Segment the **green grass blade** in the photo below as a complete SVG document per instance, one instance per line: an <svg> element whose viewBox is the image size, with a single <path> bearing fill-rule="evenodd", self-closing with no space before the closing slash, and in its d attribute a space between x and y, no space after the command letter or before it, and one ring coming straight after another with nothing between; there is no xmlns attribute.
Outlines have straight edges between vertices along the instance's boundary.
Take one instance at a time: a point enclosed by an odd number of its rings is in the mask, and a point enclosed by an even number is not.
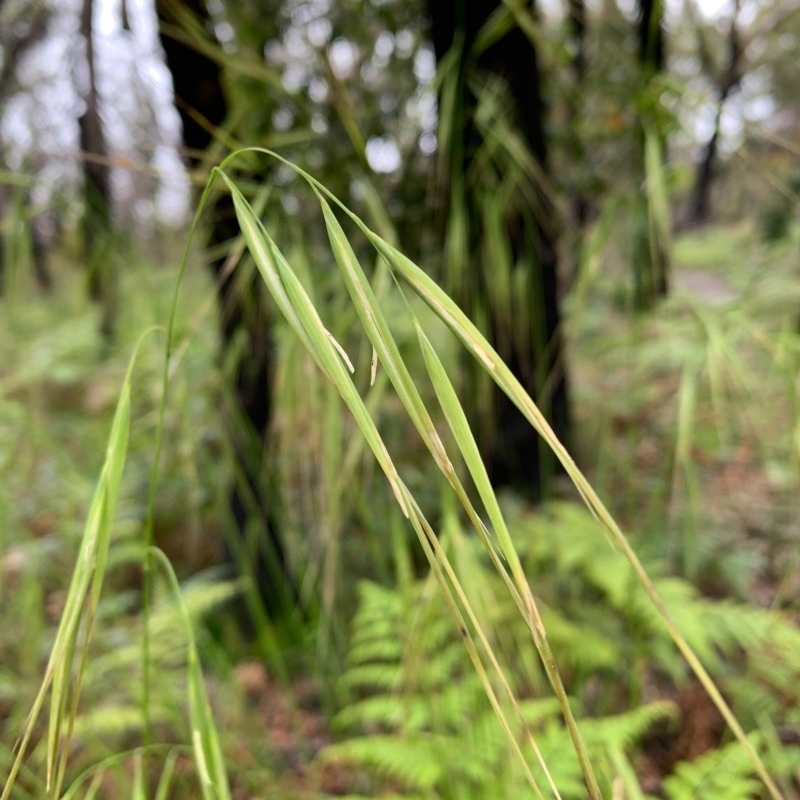
<svg viewBox="0 0 800 800"><path fill-rule="evenodd" d="M183 597L177 577L167 557L158 548L153 548L152 555L161 565L184 622L184 626L187 639L187 688L193 751L202 793L204 800L231 800L230 787L219 738L207 694L195 640L191 617Z"/></svg>
<svg viewBox="0 0 800 800"><path fill-rule="evenodd" d="M370 285L341 227L327 203L320 196L320 201L328 230L332 249L343 274L345 282L360 319L378 357L411 419L440 470L459 498L478 534L484 542L497 569L505 579L507 575L504 568L497 559L494 545L489 539L485 526L473 506L459 478L404 361ZM513 586L509 584L509 589L524 614L523 605Z"/></svg>
<svg viewBox="0 0 800 800"><path fill-rule="evenodd" d="M388 375L415 426L420 433L441 471L447 475L455 471L421 397L402 358L375 296L341 226L326 201L318 193L318 198L323 211L333 253L341 269L349 293L364 328L378 355L379 362Z"/></svg>
<svg viewBox="0 0 800 800"><path fill-rule="evenodd" d="M486 669L475 641L476 636L484 654L489 661L510 703L514 707L537 757L557 799L559 794L534 739L523 719L514 693L495 655L491 645L474 611L467 595L438 538L414 499L404 486L407 506L410 510L409 518L416 532L434 576L442 589L443 596L457 625L470 658L492 707L506 735L511 748L517 758L536 797L541 798L542 794L526 760Z"/></svg>
<svg viewBox="0 0 800 800"><path fill-rule="evenodd" d="M632 566L639 582L669 631L672 638L747 754L773 798L783 798L781 793L743 729L708 672L675 623L638 557L622 531L564 447L557 438L538 408L480 332L438 285L408 258L363 226L364 231L376 248L454 332L474 356L483 364L493 378L550 446L562 464L591 511L602 523L614 542L622 551Z"/></svg>
<svg viewBox="0 0 800 800"><path fill-rule="evenodd" d="M51 708L48 726L46 766L48 791L58 795L69 748L69 740L80 693L83 666L104 578L114 513L127 451L130 428L132 371L143 340L152 331L147 331L140 339L132 356L122 385L107 445L105 459L88 514L72 579L68 591L62 616L42 683L35 699L1 798L5 800L9 797L27 751L36 722L43 707L48 691L52 690ZM80 657L77 672L75 668L76 654Z"/></svg>
<svg viewBox="0 0 800 800"><path fill-rule="evenodd" d="M601 798L600 788L573 713L534 598L529 586L483 462L463 409L450 380L435 350L416 319L415 325L426 365L438 399L450 427L486 509L498 538L500 547L510 564L517 588L525 603L525 617L546 672L557 697L591 796Z"/></svg>
<svg viewBox="0 0 800 800"><path fill-rule="evenodd" d="M322 322L316 309L294 273L274 243L264 231L254 226L247 210L249 203L238 193L233 196L238 197L237 214L248 228L245 234L255 245L254 257L261 270L262 262L266 269L262 273L269 289L291 326L297 331L320 367L337 388L387 476L403 512L407 516L400 490L400 478L380 435L343 362L343 349L333 343L333 338Z"/></svg>

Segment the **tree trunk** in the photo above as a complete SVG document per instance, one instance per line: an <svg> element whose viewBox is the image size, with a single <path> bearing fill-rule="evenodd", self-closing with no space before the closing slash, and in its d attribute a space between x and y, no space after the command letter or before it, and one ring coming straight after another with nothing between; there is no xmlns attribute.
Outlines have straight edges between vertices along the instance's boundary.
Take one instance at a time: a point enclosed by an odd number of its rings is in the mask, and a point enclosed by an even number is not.
<svg viewBox="0 0 800 800"><path fill-rule="evenodd" d="M19 87L16 68L27 52L41 42L46 34L52 11L45 3L34 3L18 9L3 17L0 34L0 108ZM8 229L11 223L9 209L13 193L11 187L0 185L0 215L5 216L5 226L0 226L0 297L5 291L5 261L7 253L13 249L8 240L13 239ZM50 290L52 284L40 236L32 223L30 227L31 251L35 277L41 288ZM0 169L9 170L4 158L4 142L0 139ZM0 11L5 11L4 0L0 0Z"/></svg>
<svg viewBox="0 0 800 800"><path fill-rule="evenodd" d="M639 54L639 61L650 77L663 69L665 62L665 40L663 24L663 0L639 0L638 38Z"/></svg>
<svg viewBox="0 0 800 800"><path fill-rule="evenodd" d="M697 167L690 212L690 223L699 225L707 222L711 216L711 205L710 194L721 129L721 120L725 105L730 95L739 87L741 80L740 64L743 51L740 40L738 28L739 0L735 1L728 37L728 58L726 68L717 88L718 95L714 126L711 136L703 149L703 156Z"/></svg>
<svg viewBox="0 0 800 800"><path fill-rule="evenodd" d="M108 164L108 151L99 107L93 34L94 0L83 0L80 18L80 31L85 49L85 61L88 84L85 88L84 99L86 108L79 120L80 140L83 162L85 205L83 228L84 246L89 272L89 290L91 298L100 302L102 308L101 331L107 338L112 336L116 306L116 275L111 260L110 237L112 221L111 204L110 171Z"/></svg>
<svg viewBox="0 0 800 800"><path fill-rule="evenodd" d="M711 216L711 205L710 194L714 168L718 146L720 131L720 123L724 100L718 104L715 120L714 129L711 136L703 149L703 156L697 167L695 179L695 184L692 196L689 222L693 225L701 225L709 220Z"/></svg>
<svg viewBox="0 0 800 800"><path fill-rule="evenodd" d="M228 543L228 556L236 567L252 577L268 613L284 614L296 600L296 593L289 572L279 527L277 495L264 488L264 448L271 417L274 352L268 309L263 289L254 274L243 286L237 271L226 270L226 246L240 233L230 194L224 193L217 197L209 213L211 217L208 244L215 257L209 262L217 287L220 311L223 360L237 337L244 335L245 343L235 365L234 395L238 410L228 416L229 431L237 464L238 477L231 492L230 510L238 532L237 541ZM219 65L196 48L162 31L161 40L173 79L176 104L183 126L183 141L191 169L203 167L203 154L214 139L214 130L224 123L227 113L227 103ZM182 0L180 12L189 12L202 27L208 26L208 13L203 0ZM161 23L180 24L173 14L175 3L158 0L157 9Z"/></svg>
<svg viewBox="0 0 800 800"><path fill-rule="evenodd" d="M574 161L573 173L574 177L574 184L570 201L572 231L570 237L570 249L572 254L571 279L577 276L582 261L584 245L584 236L590 208L585 189L586 152L579 124L587 67L586 30L586 9L585 0L569 0L568 6L569 18L569 37L573 55L571 63L571 81L567 103L567 126L570 156Z"/></svg>
<svg viewBox="0 0 800 800"><path fill-rule="evenodd" d="M645 193L639 196L632 215L634 225L633 236L634 306L640 310L648 308L658 299L667 296L669 287L670 255L666 240L669 234L670 220L658 218L658 206L651 202L650 192L654 189L648 184L657 176L648 173L646 151L648 134L656 137L662 165L666 158L666 136L658 129L659 125L657 118L648 119L642 115L638 140L640 170L639 185L647 187ZM664 1L660 0L638 0L638 52L642 81L642 92L652 92L653 81L663 70L665 64ZM655 101L652 97L645 107Z"/></svg>
<svg viewBox="0 0 800 800"><path fill-rule="evenodd" d="M509 269L479 257L458 269L467 279L446 282L447 288L472 319L485 319L484 328L502 358L545 413L559 438L565 442L569 431L569 405L557 286L557 261L552 204L540 181L521 187L503 211L504 235L511 275L498 275L496 269ZM454 111L456 118L448 121L452 130L462 132L451 141L447 169L450 188L449 207L463 202L467 210L469 231L464 253L485 255L489 237L482 209L492 205L485 186L475 185L478 180L470 177L488 132L476 120L479 99L471 88L474 80L503 79L508 89L514 121L542 175L547 176L547 145L544 129L544 110L536 48L516 24L499 39L477 53L475 44L488 18L504 5L500 0L459 0L453 4L428 0L435 51L440 63L453 45L460 46ZM477 434L483 457L495 487L510 486L531 499L538 500L547 489L558 462L508 398L470 362L466 403L472 427ZM524 285L520 325L512 304L521 305L513 286ZM511 175L493 174L499 185ZM497 292L500 283L509 287L509 292ZM521 212L526 197L534 200ZM447 236L455 235L452 226Z"/></svg>

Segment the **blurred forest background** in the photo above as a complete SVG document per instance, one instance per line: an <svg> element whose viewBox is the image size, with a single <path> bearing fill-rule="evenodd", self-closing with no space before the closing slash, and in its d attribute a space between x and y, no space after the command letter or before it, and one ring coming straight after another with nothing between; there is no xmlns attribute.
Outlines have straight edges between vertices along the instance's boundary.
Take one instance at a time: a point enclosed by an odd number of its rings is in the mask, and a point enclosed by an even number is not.
<svg viewBox="0 0 800 800"><path fill-rule="evenodd" d="M0 0L0 774L1 798L83 797L704 798L800 797L800 57L800 3L793 0L538 0Z"/></svg>

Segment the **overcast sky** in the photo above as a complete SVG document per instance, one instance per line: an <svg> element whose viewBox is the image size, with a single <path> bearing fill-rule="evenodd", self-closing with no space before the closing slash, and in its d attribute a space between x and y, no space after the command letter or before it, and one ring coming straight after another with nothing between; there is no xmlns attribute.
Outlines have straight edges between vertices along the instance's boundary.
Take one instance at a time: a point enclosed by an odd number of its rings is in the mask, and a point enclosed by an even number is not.
<svg viewBox="0 0 800 800"><path fill-rule="evenodd" d="M180 139L180 122L172 101L171 78L164 62L157 34L157 22L152 0L127 0L131 31L122 30L120 0L96 0L96 67L103 119L111 154L130 158L144 138L148 145L147 162L140 166L156 170L160 175L154 201L140 199L132 212L141 221L154 214L163 220L182 221L188 206L188 186L177 150ZM2 117L3 139L7 144L10 167L38 170L43 182L37 191L39 201L55 188L72 185L80 178L78 118L84 106L75 85L83 88L87 80L84 51L78 30L81 0L51 0L52 14L48 38L25 54L16 71L23 90L8 101ZM120 204L127 204L135 192L134 174L130 169L114 168L112 176L115 197ZM22 160L38 151L42 156L26 167Z"/></svg>
<svg viewBox="0 0 800 800"><path fill-rule="evenodd" d="M172 102L171 79L160 48L153 0L127 0L131 32L121 28L121 0L95 0L96 58L103 117L111 154L129 158L144 148L145 167L156 170L160 177L154 199L140 198L133 207L134 219L145 220L154 215L165 221L182 222L188 210L189 188L177 150L180 140L180 122ZM28 53L18 66L18 76L25 90L8 101L2 118L3 138L9 145L9 165L20 170L24 155L37 151L42 154L41 163L29 164L27 168L38 169L43 180L38 200L54 187L70 185L81 179L77 120L83 104L75 87L86 82L78 22L81 0L50 0L53 13L48 39ZM378 172L398 169L399 151L390 136L370 142L368 154ZM113 172L114 196L121 205L128 205L136 194L135 171L116 167ZM734 98L723 122L730 142L742 128L742 100ZM709 18L730 13L734 0L698 0L702 12ZM712 117L701 110L691 123L696 135L707 136ZM668 0L668 14L681 14L682 0ZM632 13L637 0L620 0ZM330 52L334 66L339 62L335 48ZM745 13L754 3L743 3Z"/></svg>

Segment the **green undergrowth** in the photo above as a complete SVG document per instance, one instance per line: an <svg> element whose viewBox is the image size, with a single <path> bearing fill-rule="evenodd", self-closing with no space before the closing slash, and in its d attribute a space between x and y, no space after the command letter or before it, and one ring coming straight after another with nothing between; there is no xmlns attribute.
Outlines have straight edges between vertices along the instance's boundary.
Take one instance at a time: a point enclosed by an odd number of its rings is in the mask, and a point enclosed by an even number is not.
<svg viewBox="0 0 800 800"><path fill-rule="evenodd" d="M97 314L82 299L78 276L65 272L53 297L6 296L0 337L0 771L13 775L2 797L250 797L305 758L304 785L321 797L326 771L342 771L338 794L438 798L549 796L701 797L794 796L799 751L783 739L798 727L800 634L789 613L797 602L788 519L797 484L797 301L790 250L757 245L747 231L691 235L675 242L679 271L723 272L736 300L700 297L690 283L645 318L622 314L613 288L589 276L567 322L577 409L577 469L483 338L420 270L389 245L391 230L373 231L310 180L330 244L323 253L294 234L274 241L272 216L259 216L228 174L219 174L234 198L251 260L275 299L278 352L275 434L287 509L287 539L302 589L320 608L311 637L296 644L301 671L320 672L333 691L317 702L328 711L338 739L278 754L263 743L265 725L294 725L296 707L265 723L262 695L249 708L233 678L231 659L202 622L242 588L201 570L218 561L232 468L225 432L225 365L216 365L214 293L201 272L183 273L167 364L164 329L141 336L151 325L166 323L177 272L140 265L125 274L117 343L111 348L97 336ZM507 390L560 458L573 486L538 510L492 492L451 380L462 346ZM677 751L660 763L654 754L693 721L680 697L694 687L705 697L717 731L707 753ZM149 495L158 436L164 439L152 506ZM150 593L143 640L142 573L149 566ZM183 580L147 544L150 533ZM728 274L718 262L744 253ZM755 507L755 528L741 513Z"/></svg>
<svg viewBox="0 0 800 800"><path fill-rule="evenodd" d="M733 228L708 228L677 239L672 296L647 315L634 317L616 308L612 286L597 278L591 289L591 299L574 308L569 320L574 388L577 397L578 457L587 466L596 486L622 520L645 535L640 545L668 558L676 569L715 594L732 592L743 599L752 597L757 585L792 583L798 507L798 418L796 374L800 361L800 342L797 335L797 310L800 300L795 239L769 247L759 243L750 227L743 223Z"/></svg>
<svg viewBox="0 0 800 800"><path fill-rule="evenodd" d="M359 766L370 790L391 785L395 797L517 797L525 792L525 779L508 752L500 725L464 652L462 642L429 578L394 588L362 583L359 610L354 619L347 666L340 682L343 709L334 720L345 738L323 752L322 759ZM625 558L609 546L598 547L599 524L587 513L571 503L555 503L536 513L507 500L508 521L529 578L542 602L542 618L576 707L587 717L582 726L604 796L612 795L614 785L624 786L625 796L644 796L635 777L657 741L669 741L683 725L696 725L691 708L681 707L672 698L692 681L667 632L639 586ZM788 616L740 603L704 599L688 581L665 574L663 562L645 565L672 616L698 654L714 672L747 729L788 730L799 725L797 688L800 632ZM539 749L563 798L586 797L579 766L539 665L519 647L524 633L516 612L475 542L452 520L442 541L454 562L469 576L471 596L481 597L484 622L521 698L513 728L541 785L546 782L535 762L534 747ZM733 742L690 763L680 761L662 786L666 797L752 797L758 780L740 745ZM752 737L775 771L788 780L800 762L800 751L787 749L768 751L766 734Z"/></svg>
<svg viewBox="0 0 800 800"><path fill-rule="evenodd" d="M83 298L83 277L67 264L56 264L54 293L44 296L19 283L4 299L0 325L0 604L0 765L4 798L106 796L100 786L121 786L137 795L134 786L158 785L164 793L187 783L176 764L192 753L193 744L186 709L202 706L201 694L187 700L187 685L201 692L194 628L207 655L211 643L203 641L201 620L236 594L237 586L203 577L186 582L178 596L163 567L152 585L150 628L153 642L147 662L159 678L148 700L150 736L143 735L141 600L145 522L163 364L163 334L151 328L164 319L176 273L133 262L122 283L127 298L113 346L99 337L97 312ZM219 560L219 502L224 496L227 457L213 403L219 379L213 360L214 338L208 318L214 299L206 282L189 280L180 312L171 401L162 423L170 439L155 507L156 542L167 550L184 577ZM160 776L150 783L155 762Z"/></svg>

